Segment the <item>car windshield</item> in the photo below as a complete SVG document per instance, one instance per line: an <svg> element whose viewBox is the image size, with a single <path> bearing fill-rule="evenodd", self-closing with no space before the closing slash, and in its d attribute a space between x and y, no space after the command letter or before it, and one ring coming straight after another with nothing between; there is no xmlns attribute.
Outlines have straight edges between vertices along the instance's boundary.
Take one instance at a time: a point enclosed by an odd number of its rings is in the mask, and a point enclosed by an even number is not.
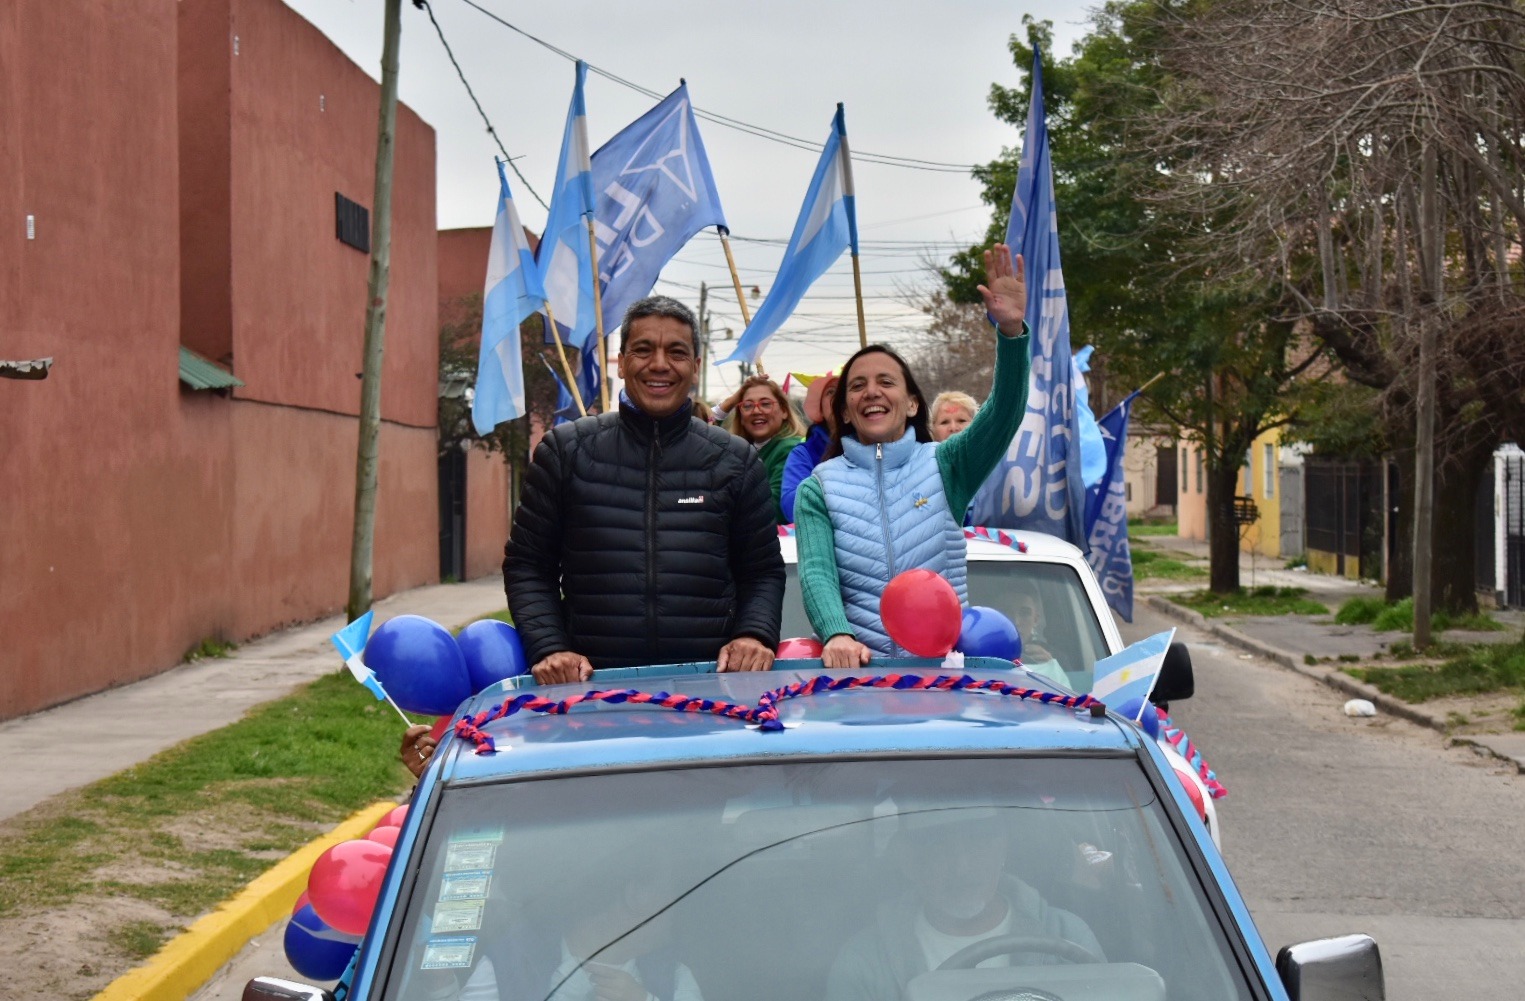
<svg viewBox="0 0 1525 1001"><path fill-rule="evenodd" d="M1249 991L1223 927L1136 758L1023 757L892 759L750 765L588 775L446 789L384 948L385 997L404 1001L447 998L526 1001L950 1001L1019 996L1070 1001L1249 998Z"/></svg>
<svg viewBox="0 0 1525 1001"><path fill-rule="evenodd" d="M1014 620L1024 640L1023 664L1058 680L1061 671L1072 691L1089 691L1095 662L1110 652L1093 606L1075 569L1069 565L1031 560L971 560L967 561L969 603L996 608ZM787 563L781 637L809 637L814 631L804 610L795 563Z"/></svg>

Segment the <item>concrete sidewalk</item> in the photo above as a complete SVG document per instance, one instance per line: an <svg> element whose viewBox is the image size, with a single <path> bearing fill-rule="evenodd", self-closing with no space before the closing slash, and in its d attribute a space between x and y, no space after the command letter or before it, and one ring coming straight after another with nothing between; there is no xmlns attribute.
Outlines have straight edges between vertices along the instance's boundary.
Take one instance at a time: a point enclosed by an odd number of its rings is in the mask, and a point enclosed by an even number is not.
<svg viewBox="0 0 1525 1001"><path fill-rule="evenodd" d="M1305 588L1311 598L1329 605L1331 615L1233 616L1207 618L1170 600L1169 596L1203 589L1205 582L1142 580L1137 587L1139 597L1164 614L1202 629L1227 643L1319 681L1356 698L1368 699L1382 711L1450 735L1449 722L1420 704L1409 704L1386 694L1327 663L1307 663L1308 658L1356 657L1366 661L1385 652L1391 643L1408 638L1404 632L1376 632L1368 626L1335 624L1332 615L1346 599L1358 596L1382 597L1382 589L1372 584L1270 565L1269 558L1259 557L1254 584ZM1450 736L1455 743L1468 744L1525 771L1525 732ZM1506 642L1518 639L1525 628L1525 611L1492 611L1492 616L1508 628L1497 632L1446 631L1442 638L1457 643ZM1161 551L1172 551L1204 562L1208 556L1206 543L1169 536L1142 537L1133 543ZM1241 553L1241 584L1250 587L1250 555Z"/></svg>
<svg viewBox="0 0 1525 1001"><path fill-rule="evenodd" d="M240 646L228 658L210 659L176 667L159 675L0 724L0 761L6 762L7 781L0 785L0 820L14 816L55 795L119 772L187 739L231 724L256 705L284 696L303 684L342 667L329 637L346 623L341 614L310 624L279 631ZM375 603L376 625L400 614L421 614L452 630L507 606L500 574L465 583L426 586L396 594ZM61 742L88 744L89 753L59 753Z"/></svg>

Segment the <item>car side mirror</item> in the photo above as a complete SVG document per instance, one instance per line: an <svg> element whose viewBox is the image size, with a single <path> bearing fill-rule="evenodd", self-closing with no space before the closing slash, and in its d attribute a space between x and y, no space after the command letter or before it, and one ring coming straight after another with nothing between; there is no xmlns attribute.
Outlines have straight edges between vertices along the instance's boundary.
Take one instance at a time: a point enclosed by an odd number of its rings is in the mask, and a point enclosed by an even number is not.
<svg viewBox="0 0 1525 1001"><path fill-rule="evenodd" d="M1369 935L1355 934L1340 937L1306 942L1285 947L1277 955L1276 968L1291 1001L1385 1001L1385 988L1380 953L1376 942Z"/></svg>
<svg viewBox="0 0 1525 1001"><path fill-rule="evenodd" d="M1194 676L1190 653L1186 645L1181 642L1173 642L1167 650L1149 701L1159 705L1189 698L1194 694Z"/></svg>
<svg viewBox="0 0 1525 1001"><path fill-rule="evenodd" d="M271 977L257 977L247 982L242 995L242 1001L334 1001L334 996L329 990Z"/></svg>

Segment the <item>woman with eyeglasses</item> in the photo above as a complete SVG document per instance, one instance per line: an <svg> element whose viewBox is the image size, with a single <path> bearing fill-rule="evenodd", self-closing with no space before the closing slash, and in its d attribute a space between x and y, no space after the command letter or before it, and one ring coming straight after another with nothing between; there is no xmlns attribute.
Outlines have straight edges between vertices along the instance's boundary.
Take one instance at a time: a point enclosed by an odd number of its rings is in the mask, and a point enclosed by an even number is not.
<svg viewBox="0 0 1525 1001"><path fill-rule="evenodd" d="M805 427L780 387L767 376L748 377L734 395L723 401L719 409L725 413L723 428L753 444L769 473L775 519L783 523L783 513L779 505L784 467L790 452L804 439Z"/></svg>

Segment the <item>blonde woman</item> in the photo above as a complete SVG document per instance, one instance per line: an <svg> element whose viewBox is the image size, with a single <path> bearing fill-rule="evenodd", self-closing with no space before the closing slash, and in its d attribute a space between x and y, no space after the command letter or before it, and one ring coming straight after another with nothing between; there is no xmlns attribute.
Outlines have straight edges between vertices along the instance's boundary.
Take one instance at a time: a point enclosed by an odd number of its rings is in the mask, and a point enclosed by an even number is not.
<svg viewBox="0 0 1525 1001"><path fill-rule="evenodd" d="M804 439L805 427L780 387L767 376L753 376L743 381L738 391L724 401L719 408L725 415L722 427L754 445L768 473L776 522L784 522L780 502L784 466L791 451Z"/></svg>
<svg viewBox="0 0 1525 1001"><path fill-rule="evenodd" d="M958 391L946 391L935 397L931 407L931 433L934 441L940 443L967 427L979 409L979 403L969 394Z"/></svg>

